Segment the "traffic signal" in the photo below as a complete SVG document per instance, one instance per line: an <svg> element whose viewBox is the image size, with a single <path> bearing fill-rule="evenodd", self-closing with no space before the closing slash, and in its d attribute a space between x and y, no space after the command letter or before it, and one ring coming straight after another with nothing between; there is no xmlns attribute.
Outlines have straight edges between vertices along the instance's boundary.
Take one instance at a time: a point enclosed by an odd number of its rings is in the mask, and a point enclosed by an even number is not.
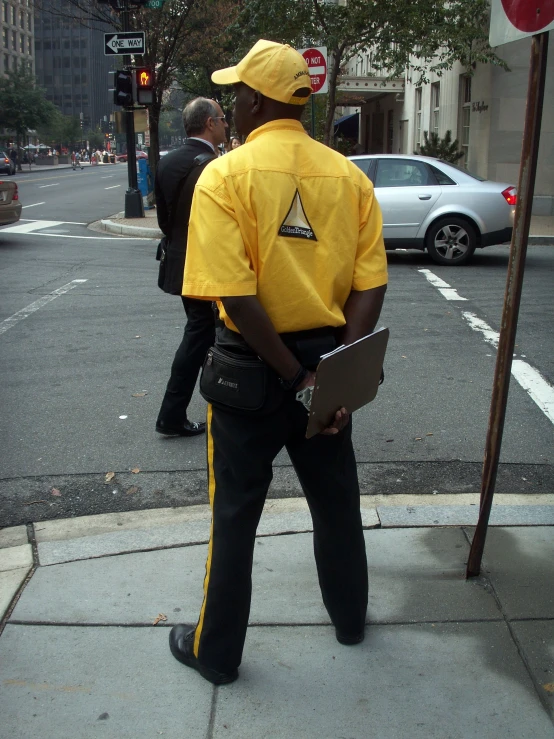
<svg viewBox="0 0 554 739"><path fill-rule="evenodd" d="M149 105L154 103L154 94L153 90L154 82L154 73L152 68L144 67L135 69L135 78L136 100L139 105Z"/></svg>
<svg viewBox="0 0 554 739"><path fill-rule="evenodd" d="M133 76L131 71L125 70L116 70L115 75L114 104L125 107L132 106L133 104Z"/></svg>

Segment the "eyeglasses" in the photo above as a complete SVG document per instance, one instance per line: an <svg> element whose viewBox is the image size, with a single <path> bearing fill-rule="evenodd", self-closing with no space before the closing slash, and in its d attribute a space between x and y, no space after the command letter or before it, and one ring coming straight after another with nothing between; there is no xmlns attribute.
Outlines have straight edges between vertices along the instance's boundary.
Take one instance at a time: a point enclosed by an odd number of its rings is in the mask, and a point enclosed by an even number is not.
<svg viewBox="0 0 554 739"><path fill-rule="evenodd" d="M226 117L224 116L217 116L213 117L212 115L212 119L215 120L226 120Z"/></svg>

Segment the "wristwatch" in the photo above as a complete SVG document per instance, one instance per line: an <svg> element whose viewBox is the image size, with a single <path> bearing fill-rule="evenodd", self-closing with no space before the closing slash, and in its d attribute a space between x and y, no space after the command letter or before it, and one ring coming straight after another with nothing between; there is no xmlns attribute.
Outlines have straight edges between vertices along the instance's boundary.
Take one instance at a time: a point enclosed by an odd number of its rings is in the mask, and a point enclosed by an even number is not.
<svg viewBox="0 0 554 739"><path fill-rule="evenodd" d="M293 390L305 379L308 374L308 371L303 365L292 380L287 381L282 378L279 379L281 386L284 390Z"/></svg>
<svg viewBox="0 0 554 739"><path fill-rule="evenodd" d="M311 406L311 402L314 388L313 386L308 386L301 390L296 393L296 400L303 404L307 411L310 411Z"/></svg>

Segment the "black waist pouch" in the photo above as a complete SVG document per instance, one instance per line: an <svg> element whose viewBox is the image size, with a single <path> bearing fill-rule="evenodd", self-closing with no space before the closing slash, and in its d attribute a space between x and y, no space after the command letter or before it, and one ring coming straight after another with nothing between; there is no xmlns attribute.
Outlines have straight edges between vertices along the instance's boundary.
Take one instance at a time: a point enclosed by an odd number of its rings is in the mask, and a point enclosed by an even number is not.
<svg viewBox="0 0 554 739"><path fill-rule="evenodd" d="M229 351L216 344L208 350L203 366L199 388L203 398L217 408L240 415L264 416L276 410L285 399L285 391L281 388L276 373L256 355Z"/></svg>

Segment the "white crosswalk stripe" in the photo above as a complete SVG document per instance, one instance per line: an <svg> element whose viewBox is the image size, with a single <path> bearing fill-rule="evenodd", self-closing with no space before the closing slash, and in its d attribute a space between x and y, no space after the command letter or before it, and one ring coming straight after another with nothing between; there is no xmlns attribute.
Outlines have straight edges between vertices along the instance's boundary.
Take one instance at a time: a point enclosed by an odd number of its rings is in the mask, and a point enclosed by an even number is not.
<svg viewBox="0 0 554 739"><path fill-rule="evenodd" d="M62 225L65 222L58 221L38 220L36 221L32 221L25 223L21 223L17 225L2 229L1 233L31 233L31 232L46 228Z"/></svg>

